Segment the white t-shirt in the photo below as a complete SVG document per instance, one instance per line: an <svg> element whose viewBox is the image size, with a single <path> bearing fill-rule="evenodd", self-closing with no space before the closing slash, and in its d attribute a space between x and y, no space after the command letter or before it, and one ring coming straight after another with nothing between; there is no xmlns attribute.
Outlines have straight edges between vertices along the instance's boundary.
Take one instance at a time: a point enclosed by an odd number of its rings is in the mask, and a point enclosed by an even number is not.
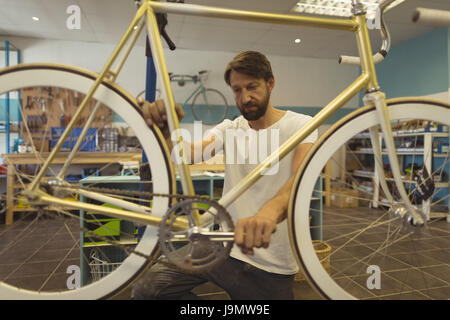
<svg viewBox="0 0 450 320"><path fill-rule="evenodd" d="M224 151L225 167L225 176L223 194L225 194L250 173L255 167L293 135L309 121L312 117L293 112L288 110L281 119L268 128L261 130L254 130L250 128L247 120L242 115L234 120L225 120L211 130L210 134L214 134L222 143L221 145ZM287 180L292 176L291 167L294 152L292 151L277 164L271 167L261 178L230 205L227 209L236 224L239 219L255 215L264 204L275 196ZM287 221L285 220L277 225L277 229L272 235L268 248L255 248L253 256L243 254L238 246L234 246L231 252L231 256L269 272L288 275L298 273L298 267L290 246ZM318 134L316 130L301 143L314 143L317 139ZM216 154L220 151L216 149Z"/></svg>

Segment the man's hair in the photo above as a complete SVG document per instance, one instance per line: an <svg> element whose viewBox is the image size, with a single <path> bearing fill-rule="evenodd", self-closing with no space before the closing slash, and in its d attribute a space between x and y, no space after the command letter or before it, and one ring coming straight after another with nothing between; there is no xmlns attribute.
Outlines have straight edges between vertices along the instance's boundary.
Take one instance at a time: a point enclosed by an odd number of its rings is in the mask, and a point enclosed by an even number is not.
<svg viewBox="0 0 450 320"><path fill-rule="evenodd" d="M270 63L266 56L258 52L254 51L244 51L235 56L233 60L227 65L224 76L226 84L230 85L230 74L232 70L260 79L267 81L273 77L273 75Z"/></svg>

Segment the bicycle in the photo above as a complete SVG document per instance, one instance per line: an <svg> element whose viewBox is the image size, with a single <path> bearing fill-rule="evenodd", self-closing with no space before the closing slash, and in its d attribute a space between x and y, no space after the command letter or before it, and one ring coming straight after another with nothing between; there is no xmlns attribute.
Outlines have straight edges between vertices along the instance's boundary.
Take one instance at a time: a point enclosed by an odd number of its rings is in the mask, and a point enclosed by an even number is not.
<svg viewBox="0 0 450 320"><path fill-rule="evenodd" d="M226 98L219 90L211 88L205 88L204 83L209 71L203 70L196 75L189 75L181 74L183 75L169 73L170 81L175 82L182 88L187 83L199 84L185 100L181 106L186 110L190 105L190 109L195 120L202 121L202 123L209 125L217 124L223 121L226 117L228 109ZM156 97L159 98L161 94L160 90L156 88ZM144 97L145 90L138 94L137 98ZM192 99L191 103L188 102Z"/></svg>
<svg viewBox="0 0 450 320"><path fill-rule="evenodd" d="M448 102L418 97L386 99L378 85L363 5L357 0L352 1L352 16L346 19L329 18L235 10L194 5L145 1L141 3L136 15L99 75L74 67L51 64L31 64L15 66L0 70L0 87L2 93L35 86L71 88L86 95L54 149L49 154L35 153L40 166L39 171L22 172L17 168L15 177L24 189L22 201L39 212L37 217L26 214L9 229L4 227L0 236L4 245L0 250L0 260L11 259L11 268L1 275L0 298L79 299L108 298L125 289L162 253L168 255L181 244L188 245L194 251L198 242L207 243L211 250L204 256L191 255L171 262L191 272L200 272L213 267L227 257L233 243L233 223L225 209L229 205L261 177L261 172L275 164L359 91L366 90L365 107L356 110L336 123L320 137L297 172L290 199L287 221L292 248L303 274L313 288L324 298L342 299L391 297L400 290L412 293L423 292L423 286L428 283L428 296L433 297L432 290L448 290L448 284L433 268L445 268L446 263L441 260L448 257L448 231L438 220L429 222L425 212L411 202L410 195L418 190L406 190L402 177L393 136L402 136L395 128L402 127L414 117L447 128L450 124L450 106ZM113 82L142 29L146 24L158 74L162 80L162 92L167 108L169 128L174 133L179 126L155 13L185 14L343 30L355 33L360 53L361 75L312 119L308 124L253 170L248 176L217 202L195 196L186 161L176 163L184 194L176 195L174 168L169 156L169 151L158 128L147 126L134 98ZM111 109L131 127L149 158L150 180L142 182L147 192L119 190L117 177L95 177L88 188L83 185L70 185L63 180L86 131L81 133L76 144L60 172L50 166L90 99ZM367 212L350 208L318 210L317 196L322 193L321 178L328 179L327 163L336 163L335 151L363 135L367 139L366 145L373 150L372 160L366 163L360 160L356 163L369 170L387 199L387 203L379 201L379 210ZM21 271L22 264L35 259L44 247L63 243L69 237L73 250L87 244L96 248L118 249L123 262L113 272L97 281L69 290L49 285L53 276L64 266L70 251L58 261L50 264L53 268L50 274L39 275L26 283L15 281L15 271ZM379 292L366 289L367 265L379 265L390 282L388 288ZM332 269L329 274L315 252L313 237L331 244ZM428 173L438 179L448 164L448 151L441 156L443 163ZM342 176L342 184L363 190L351 171ZM389 48L389 37L383 21L382 26L383 46L376 58L386 55ZM384 171L385 153L389 159L393 177L387 180ZM131 40L115 70L110 69L128 40ZM420 250L438 240L440 245L423 256ZM436 263L425 268L414 263L425 258ZM92 203L62 198L73 195L92 200ZM418 287L407 280L418 275L423 281ZM81 248L79 262L88 263L88 257ZM120 223L110 219L108 228L104 223L105 216L120 218ZM24 253L23 242L34 249L34 254ZM138 237L135 224L148 226ZM98 227L95 233L84 227L87 223ZM381 4L381 13L393 1L389 0ZM327 195L344 196L338 188ZM429 180L415 182L422 187L428 186ZM44 213L53 219L41 222ZM439 201L449 201L447 192ZM401 257L395 253L409 249ZM90 116L85 128L93 121ZM116 184L108 189L107 182ZM176 136L175 141L180 142L182 137ZM319 237L311 235L319 230ZM433 199L428 195L421 200ZM81 231L85 237L77 236Z"/></svg>

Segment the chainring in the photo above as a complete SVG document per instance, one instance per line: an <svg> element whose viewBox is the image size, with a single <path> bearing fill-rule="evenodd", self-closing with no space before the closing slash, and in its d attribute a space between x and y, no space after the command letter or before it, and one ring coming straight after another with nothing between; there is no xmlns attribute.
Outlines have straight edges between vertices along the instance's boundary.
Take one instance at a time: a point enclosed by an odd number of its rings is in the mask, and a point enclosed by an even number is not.
<svg viewBox="0 0 450 320"><path fill-rule="evenodd" d="M203 198L190 199L179 202L168 210L161 222L159 230L159 242L162 253L167 259L169 263L174 265L179 269L188 273L203 273L211 270L227 259L234 242L229 239L222 241L220 236L226 233L228 236L234 229L234 225L231 217L225 208L216 202ZM186 230L179 231L174 228L174 222L181 219L188 220L189 226ZM201 221L208 221L201 225L197 225L193 217L193 210L198 211L201 217ZM211 240L213 235L217 235L217 240ZM206 232L209 236L205 236Z"/></svg>

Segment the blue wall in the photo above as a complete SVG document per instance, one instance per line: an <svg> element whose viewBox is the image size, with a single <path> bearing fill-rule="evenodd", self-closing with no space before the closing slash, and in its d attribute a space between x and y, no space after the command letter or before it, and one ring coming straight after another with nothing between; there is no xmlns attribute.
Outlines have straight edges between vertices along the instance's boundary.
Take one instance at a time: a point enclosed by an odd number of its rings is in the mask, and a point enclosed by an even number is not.
<svg viewBox="0 0 450 320"><path fill-rule="evenodd" d="M434 94L442 92L447 92L450 86L450 28L440 28L419 37L392 47L388 55L385 60L376 66L378 76L378 80L382 90L385 92L388 98L403 96L418 96Z"/></svg>
<svg viewBox="0 0 450 320"><path fill-rule="evenodd" d="M9 105L10 107L10 121L14 122L18 121L19 115L18 99L10 99ZM6 107L6 103L5 98L0 98L0 121L4 121L7 120Z"/></svg>

